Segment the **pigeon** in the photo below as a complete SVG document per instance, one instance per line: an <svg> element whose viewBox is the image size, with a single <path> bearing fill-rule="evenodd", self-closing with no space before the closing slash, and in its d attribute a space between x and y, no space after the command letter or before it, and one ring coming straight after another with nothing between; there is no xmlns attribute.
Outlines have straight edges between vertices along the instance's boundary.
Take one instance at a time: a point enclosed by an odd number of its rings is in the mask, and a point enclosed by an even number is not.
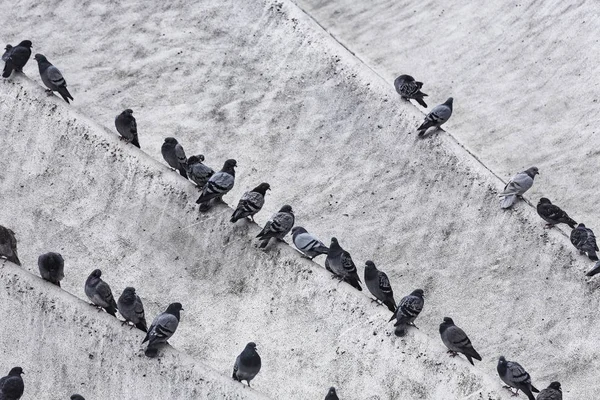
<svg viewBox="0 0 600 400"><path fill-rule="evenodd" d="M204 159L205 159L204 155L195 155L188 158L186 166L186 170L189 179L191 179L201 190L205 185L211 176L215 173L213 169L203 164Z"/></svg>
<svg viewBox="0 0 600 400"><path fill-rule="evenodd" d="M10 229L4 227L0 225L0 258L5 258L9 261L20 266L21 263L18 257L17 250L17 241L14 232Z"/></svg>
<svg viewBox="0 0 600 400"><path fill-rule="evenodd" d="M10 45L6 45L4 56L3 54L2 59L5 63L2 77L7 78L11 75L13 70L21 72L23 68L26 64L31 56L31 52L32 42L28 40L24 40L14 47Z"/></svg>
<svg viewBox="0 0 600 400"><path fill-rule="evenodd" d="M348 283L361 292L362 288L359 282L361 282L359 276L358 276L356 267L349 253L342 248L335 237L332 237L330 246L325 263L326 269L332 273L336 277Z"/></svg>
<svg viewBox="0 0 600 400"><path fill-rule="evenodd" d="M118 132L121 135L122 139L130 143L139 148L140 148L138 137L137 126L135 117L133 117L133 111L130 109L126 109L120 114L115 118L115 125Z"/></svg>
<svg viewBox="0 0 600 400"><path fill-rule="evenodd" d="M420 91L424 83L416 81L412 76L408 75L400 75L395 79L394 84L396 91L401 95L402 99L408 100L413 99L417 101L421 106L426 108L427 106L423 98L424 97L428 96L428 95Z"/></svg>
<svg viewBox="0 0 600 400"><path fill-rule="evenodd" d="M524 171L520 172L511 178L506 185L503 192L499 194L500 200L501 208L506 209L510 208L516 200L517 196L521 196L532 187L535 175L539 174L537 167L532 167Z"/></svg>
<svg viewBox="0 0 600 400"><path fill-rule="evenodd" d="M20 366L12 368L7 376L0 378L0 400L16 400L20 399L23 394L24 390L24 383L21 374L25 374Z"/></svg>
<svg viewBox="0 0 600 400"><path fill-rule="evenodd" d="M571 231L570 238L571 243L579 250L581 254L587 254L590 260L598 261L598 257L595 251L599 251L593 231L585 226L582 222L576 228Z"/></svg>
<svg viewBox="0 0 600 400"><path fill-rule="evenodd" d="M232 378L240 382L244 379L250 388L250 381L257 375L261 368L261 359L256 350L256 345L254 342L250 342L236 359L234 364Z"/></svg>
<svg viewBox="0 0 600 400"><path fill-rule="evenodd" d="M481 357L473 347L471 341L462 329L456 326L451 318L445 317L440 325L439 330L444 345L449 349L448 354L449 352L453 358L459 353L464 354L470 363L474 366L473 359L481 361Z"/></svg>
<svg viewBox="0 0 600 400"><path fill-rule="evenodd" d="M164 159L170 167L174 169L179 171L180 175L187 179L188 176L186 172L187 158L183 148L174 137L167 137L162 145L161 149L161 153Z"/></svg>
<svg viewBox="0 0 600 400"><path fill-rule="evenodd" d="M250 218L254 222L253 216L258 212L259 212L264 204L264 197L267 190L270 190L270 185L267 183L262 183L250 192L245 192L242 196L235 211L233 213L230 222L234 223L240 219L245 218Z"/></svg>
<svg viewBox="0 0 600 400"><path fill-rule="evenodd" d="M82 396L78 394L75 394L70 397L71 400L84 400L86 399Z"/></svg>
<svg viewBox="0 0 600 400"><path fill-rule="evenodd" d="M325 398L325 400L339 400L339 398L334 387L331 387L328 392Z"/></svg>
<svg viewBox="0 0 600 400"><path fill-rule="evenodd" d="M396 311L390 320L396 319L395 328L396 326L395 334L400 337L405 336L408 325L415 326L414 322L422 310L424 305L424 293L422 289L415 290L409 295L402 298L397 307Z"/></svg>
<svg viewBox="0 0 600 400"><path fill-rule="evenodd" d="M127 287L123 292L119 298L117 304L119 312L125 319L125 323L132 322L136 327L144 332L147 332L147 323L145 319L145 314L143 305L141 300L133 287Z"/></svg>
<svg viewBox="0 0 600 400"><path fill-rule="evenodd" d="M38 257L38 265L41 277L45 280L54 284L60 287L60 282L64 277L64 260L61 254L53 252L49 252L44 254L43 254Z"/></svg>
<svg viewBox="0 0 600 400"><path fill-rule="evenodd" d="M539 202L537 205L537 211L541 218L548 222L546 226L547 228L551 228L557 224L564 223L568 225L573 229L577 223L567 215L567 213L557 206L552 204L550 200L546 198L540 198Z"/></svg>
<svg viewBox="0 0 600 400"><path fill-rule="evenodd" d="M562 400L562 391L560 383L555 381L550 384L547 388L542 390L537 396L537 400Z"/></svg>
<svg viewBox="0 0 600 400"><path fill-rule="evenodd" d="M200 196L195 203L200 204L200 211L207 212L210 208L209 202L214 199L219 202L224 194L228 193L233 188L235 180L235 172L234 168L238 165L235 159L228 159L224 164L222 170L217 173L212 175L202 190Z"/></svg>
<svg viewBox="0 0 600 400"><path fill-rule="evenodd" d="M67 83L59 70L48 61L46 57L40 54L36 54L34 58L38 63L39 70L42 81L49 88L46 92L50 93L57 91L64 100L69 104L69 99L74 100L67 88Z"/></svg>
<svg viewBox="0 0 600 400"><path fill-rule="evenodd" d="M95 269L88 277L85 283L85 292L87 296L91 301L93 305L97 306L99 309L103 308L111 315L116 317L117 304L116 303L110 288L108 284L101 279L102 273L100 269Z"/></svg>
<svg viewBox="0 0 600 400"><path fill-rule="evenodd" d="M586 273L586 276L590 277L600 273L600 261L597 261L592 269Z"/></svg>
<svg viewBox="0 0 600 400"><path fill-rule="evenodd" d="M328 247L314 236L306 231L306 229L300 226L297 226L292 229L292 234L293 242L297 249L303 253L303 257L313 260L317 256L323 254L327 254L329 250Z"/></svg>
<svg viewBox="0 0 600 400"><path fill-rule="evenodd" d="M531 392L540 392L536 388L532 386L531 377L519 363L508 361L502 356L498 360L497 370L500 377L508 386L505 387L515 395L517 395L519 390L526 394L529 400L535 400L534 396ZM518 390L514 393L512 392L511 387Z"/></svg>
<svg viewBox="0 0 600 400"><path fill-rule="evenodd" d="M166 343L170 339L177 329L180 319L180 311L184 311L180 303L171 303L165 311L157 316L152 323L142 343L149 341L148 347L145 351L145 355L149 357L156 357L158 353L157 345Z"/></svg>
<svg viewBox="0 0 600 400"><path fill-rule="evenodd" d="M294 225L295 219L291 205L284 205L276 214L275 213L256 237L262 241L259 248L265 248L269 242L271 238L275 238L279 241L283 241L283 239L290 231Z"/></svg>
<svg viewBox="0 0 600 400"><path fill-rule="evenodd" d="M368 260L366 263L364 274L365 284L370 292L378 300L388 307L388 309L394 313L396 310L396 303L393 296L393 292L387 275L383 272L377 269L373 261Z"/></svg>
<svg viewBox="0 0 600 400"><path fill-rule="evenodd" d="M423 123L417 129L419 132L418 136L421 136L431 127L439 128L442 125L449 119L452 114L453 106L453 98L449 97L446 102L440 105L435 106L426 116Z"/></svg>

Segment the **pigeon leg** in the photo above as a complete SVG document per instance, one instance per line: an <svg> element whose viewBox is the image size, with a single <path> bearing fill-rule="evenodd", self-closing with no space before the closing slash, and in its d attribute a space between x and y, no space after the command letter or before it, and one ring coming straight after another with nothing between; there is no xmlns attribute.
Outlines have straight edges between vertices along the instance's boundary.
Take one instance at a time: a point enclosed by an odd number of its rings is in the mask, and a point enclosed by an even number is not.
<svg viewBox="0 0 600 400"><path fill-rule="evenodd" d="M550 229L554 227L556 225L552 224L548 223L549 224L546 224L544 228L546 229Z"/></svg>
<svg viewBox="0 0 600 400"><path fill-rule="evenodd" d="M53 92L51 89L47 89L45 90L46 94L50 95L54 93Z"/></svg>
<svg viewBox="0 0 600 400"><path fill-rule="evenodd" d="M457 352L450 350L447 351L447 352L450 356L451 357L455 357L459 354Z"/></svg>

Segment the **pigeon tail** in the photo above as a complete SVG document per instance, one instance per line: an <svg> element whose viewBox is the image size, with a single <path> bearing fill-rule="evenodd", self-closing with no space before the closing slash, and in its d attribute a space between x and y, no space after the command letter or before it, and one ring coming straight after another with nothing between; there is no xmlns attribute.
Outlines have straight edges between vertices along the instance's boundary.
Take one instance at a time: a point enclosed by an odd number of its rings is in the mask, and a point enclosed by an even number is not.
<svg viewBox="0 0 600 400"><path fill-rule="evenodd" d="M467 359L471 364L472 365L474 366L474 363L471 356L466 354L465 355Z"/></svg>
<svg viewBox="0 0 600 400"><path fill-rule="evenodd" d="M135 325L136 327L137 328L146 333L147 333L147 324L145 320L142 320Z"/></svg>
<svg viewBox="0 0 600 400"><path fill-rule="evenodd" d="M138 139L137 135L131 142L131 144L132 144L137 147L141 149Z"/></svg>
<svg viewBox="0 0 600 400"><path fill-rule="evenodd" d="M600 273L600 262L597 262L594 267L587 273L586 272L586 276L590 277L595 275L599 273Z"/></svg>
<svg viewBox="0 0 600 400"><path fill-rule="evenodd" d="M11 255L13 256L7 258L7 260L19 266L21 266L21 263L16 254Z"/></svg>
<svg viewBox="0 0 600 400"><path fill-rule="evenodd" d="M588 252L588 256L590 260L594 261L598 261L599 260L597 255L595 251L593 250L592 250Z"/></svg>
<svg viewBox="0 0 600 400"><path fill-rule="evenodd" d="M514 203L516 200L516 195L512 194L510 195L504 196L500 201L500 205L502 209L507 209L511 207Z"/></svg>
<svg viewBox="0 0 600 400"><path fill-rule="evenodd" d="M70 100L74 100L73 98L66 87L64 86L59 86L57 90L58 92L65 101L69 104L69 98Z"/></svg>
<svg viewBox="0 0 600 400"><path fill-rule="evenodd" d="M523 391L521 392L525 393L529 400L536 400L535 397L529 389L525 388L521 390Z"/></svg>
<svg viewBox="0 0 600 400"><path fill-rule="evenodd" d="M531 386L531 391L537 393L541 392L532 385Z"/></svg>
<svg viewBox="0 0 600 400"><path fill-rule="evenodd" d="M427 108L427 104L425 102L422 97L416 97L414 98L422 107ZM422 94L425 96L426 96L426 94Z"/></svg>
<svg viewBox="0 0 600 400"><path fill-rule="evenodd" d="M184 168L185 167L180 166L179 169L179 171L180 175L187 179L188 179L188 176Z"/></svg>
<svg viewBox="0 0 600 400"><path fill-rule="evenodd" d="M5 78L11 77L10 76L12 72L13 70L12 62L11 64L8 60L5 64L2 76Z"/></svg>
<svg viewBox="0 0 600 400"><path fill-rule="evenodd" d="M389 299L388 299L383 302L388 308L391 312L395 313L396 309L395 305L393 301Z"/></svg>
<svg viewBox="0 0 600 400"><path fill-rule="evenodd" d="M573 219L569 218L568 219L568 220L564 222L567 224L573 229L575 229L577 225L577 221L576 223Z"/></svg>
<svg viewBox="0 0 600 400"><path fill-rule="evenodd" d="M51 283L53 283L59 287L61 287L60 282L58 281L54 282Z"/></svg>
<svg viewBox="0 0 600 400"><path fill-rule="evenodd" d="M110 306L106 308L105 307L106 312L115 317L116 317L116 308L114 306Z"/></svg>

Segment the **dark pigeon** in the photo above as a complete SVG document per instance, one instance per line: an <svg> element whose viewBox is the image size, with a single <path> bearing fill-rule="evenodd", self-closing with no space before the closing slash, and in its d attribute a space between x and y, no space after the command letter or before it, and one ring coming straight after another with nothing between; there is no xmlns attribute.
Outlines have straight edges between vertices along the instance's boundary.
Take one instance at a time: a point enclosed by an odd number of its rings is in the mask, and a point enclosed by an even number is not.
<svg viewBox="0 0 600 400"><path fill-rule="evenodd" d="M135 117L133 117L133 111L130 109L126 109L120 114L115 118L115 124L116 128L122 139L130 143L139 148L140 148L138 137L137 126Z"/></svg>
<svg viewBox="0 0 600 400"><path fill-rule="evenodd" d="M7 45L5 49L6 51L1 59L6 62L5 63L2 77L7 78L11 75L13 70L21 72L23 68L26 64L31 56L31 52L32 42L28 40L24 40L14 47Z"/></svg>
<svg viewBox="0 0 600 400"><path fill-rule="evenodd" d="M202 190L199 198L197 199L196 203L200 205L200 211L205 212L209 210L211 201L222 201L222 196L229 192L233 188L235 181L235 168L237 164L236 160L230 159L224 163L222 170L217 173L212 175Z"/></svg>
<svg viewBox="0 0 600 400"><path fill-rule="evenodd" d="M295 221L295 217L292 209L290 205L284 205L276 214L275 213L256 237L262 241L259 248L265 248L272 237L279 241L283 241L283 238L289 233L293 226Z"/></svg>
<svg viewBox="0 0 600 400"><path fill-rule="evenodd" d="M175 138L171 137L167 137L162 145L161 149L161 153L164 159L170 167L174 169L179 171L180 175L187 179L188 177L186 170L187 160L184 149L178 142Z"/></svg>
<svg viewBox="0 0 600 400"><path fill-rule="evenodd" d="M325 400L339 400L339 397L337 396L336 389L333 387L331 387L328 392L325 398Z"/></svg>
<svg viewBox="0 0 600 400"><path fill-rule="evenodd" d="M542 390L537 396L537 400L562 400L562 393L561 384L555 381L550 384L547 388Z"/></svg>
<svg viewBox="0 0 600 400"><path fill-rule="evenodd" d="M49 252L44 254L43 254L38 257L38 265L41 277L45 280L54 284L60 287L60 282L64 277L64 260L61 254L53 252Z"/></svg>
<svg viewBox="0 0 600 400"><path fill-rule="evenodd" d="M446 102L440 105L435 106L426 116L423 123L417 129L419 133L418 135L420 136L424 135L427 130L432 127L438 128L445 123L449 119L452 114L453 108L453 98L449 97Z"/></svg>
<svg viewBox="0 0 600 400"><path fill-rule="evenodd" d="M328 253L329 249L328 247L313 235L307 232L302 226L297 226L292 229L292 236L294 244L298 250L302 252L304 257L312 260L317 256Z"/></svg>
<svg viewBox="0 0 600 400"><path fill-rule="evenodd" d="M215 173L213 169L202 163L205 159L204 155L199 155L194 155L188 158L186 166L186 170L189 179L193 181L198 187L200 190L204 187L210 178Z"/></svg>
<svg viewBox="0 0 600 400"><path fill-rule="evenodd" d="M145 319L145 314L143 304L133 287L127 287L123 292L119 298L117 304L119 312L125 319L125 323L131 323L144 332L147 332L147 323Z"/></svg>
<svg viewBox="0 0 600 400"><path fill-rule="evenodd" d="M573 230L577 224L574 220L569 217L567 213L557 206L552 204L550 200L546 198L540 198L539 202L537 205L537 211L541 218L545 220L548 224L546 226L547 228L551 228L560 223L568 224Z"/></svg>
<svg viewBox="0 0 600 400"><path fill-rule="evenodd" d="M234 364L232 378L240 382L245 380L250 388L250 382L259 372L261 368L261 359L256 350L256 345L254 342L250 342L236 359Z"/></svg>
<svg viewBox="0 0 600 400"><path fill-rule="evenodd" d="M401 95L402 99L406 100L413 99L417 101L421 106L426 108L427 106L423 98L424 97L429 96L428 95L420 91L424 83L416 81L413 77L409 75L400 75L395 79L394 84L396 91Z"/></svg>
<svg viewBox="0 0 600 400"><path fill-rule="evenodd" d="M236 209L233 213L230 222L234 223L243 218L249 218L254 222L253 216L260 211L264 204L266 191L271 189L269 183L262 183L252 190L243 194L238 204Z"/></svg>
<svg viewBox="0 0 600 400"><path fill-rule="evenodd" d="M149 343L145 351L145 355L152 358L157 356L159 345L164 344L170 339L177 329L180 319L180 311L184 311L180 303L171 303L168 307L166 311L158 315L154 320L148 331L146 336L142 342L142 344L148 341Z"/></svg>
<svg viewBox="0 0 600 400"><path fill-rule="evenodd" d="M397 307L396 312L389 321L396 319L395 328L395 334L400 337L405 336L408 326L415 326L414 322L422 310L424 305L424 293L422 289L415 290L409 295L402 298Z"/></svg>
<svg viewBox="0 0 600 400"><path fill-rule="evenodd" d="M17 250L17 241L14 232L10 229L4 227L0 225L0 258L5 258L9 261L20 266L21 263L18 257Z"/></svg>
<svg viewBox="0 0 600 400"><path fill-rule="evenodd" d="M358 275L356 267L349 253L340 246L337 239L334 237L331 238L331 242L325 263L326 269L332 273L335 277L348 283L359 291L363 291L360 283L361 281Z"/></svg>
<svg viewBox="0 0 600 400"><path fill-rule="evenodd" d="M532 386L531 377L519 363L508 361L502 356L498 360L497 370L500 377L508 386L504 386L514 395L517 395L519 390L526 394L529 400L536 400L532 392L540 392L536 388ZM514 388L517 389L514 394L510 388Z"/></svg>
<svg viewBox="0 0 600 400"><path fill-rule="evenodd" d="M100 269L96 269L90 274L85 283L85 292L87 296L91 301L93 305L97 306L99 310L102 308L111 315L116 317L117 304L116 303L109 285L101 279L102 273Z"/></svg>
<svg viewBox="0 0 600 400"><path fill-rule="evenodd" d="M595 236L592 230L588 228L581 222L576 228L571 231L570 238L571 242L575 248L579 250L581 254L586 254L590 260L598 261L598 257L596 253L599 250L597 245Z"/></svg>
<svg viewBox="0 0 600 400"><path fill-rule="evenodd" d="M474 366L473 359L481 361L481 357L473 347L471 341L463 330L455 325L452 319L448 317L445 317L439 328L440 335L443 342L448 349L452 357L456 356L458 352L464 354L470 363Z"/></svg>
<svg viewBox="0 0 600 400"><path fill-rule="evenodd" d="M86 399L82 396L78 394L75 394L70 397L71 400L84 400Z"/></svg>
<svg viewBox="0 0 600 400"><path fill-rule="evenodd" d="M24 384L23 380L21 376L24 373L21 367L13 367L7 376L0 378L0 400L16 400L20 399L23 394L24 390Z"/></svg>
<svg viewBox="0 0 600 400"><path fill-rule="evenodd" d="M389 280L386 274L382 271L378 270L373 261L368 260L366 263L364 275L365 283L368 289L378 301L380 301L387 306L390 311L395 312L396 310L396 303L393 296L393 291Z"/></svg>
<svg viewBox="0 0 600 400"><path fill-rule="evenodd" d="M69 104L69 99L74 100L68 90L66 81L58 69L48 61L46 57L40 54L36 54L34 58L38 63L39 70L42 81L49 88L46 92L50 93L57 91L64 100Z"/></svg>

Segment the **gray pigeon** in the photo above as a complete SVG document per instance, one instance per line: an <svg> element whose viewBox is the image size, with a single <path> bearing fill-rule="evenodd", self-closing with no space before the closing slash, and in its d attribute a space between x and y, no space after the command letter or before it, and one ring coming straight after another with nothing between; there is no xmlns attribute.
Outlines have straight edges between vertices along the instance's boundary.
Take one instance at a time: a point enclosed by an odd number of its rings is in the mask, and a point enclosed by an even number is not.
<svg viewBox="0 0 600 400"><path fill-rule="evenodd" d="M562 391L560 383L555 381L550 384L547 388L542 390L537 396L537 400L562 400Z"/></svg>
<svg viewBox="0 0 600 400"><path fill-rule="evenodd" d="M396 303L393 296L393 291L387 275L382 271L378 270L373 262L369 260L366 263L364 275L365 284L373 296L387 306L389 310L395 313L396 309Z"/></svg>
<svg viewBox="0 0 600 400"><path fill-rule="evenodd" d="M96 269L90 274L85 283L85 292L87 296L91 301L93 305L97 306L99 309L103 308L111 315L116 317L117 304L116 303L109 285L101 279L102 273L100 269Z"/></svg>
<svg viewBox="0 0 600 400"><path fill-rule="evenodd" d="M133 117L133 111L130 109L126 109L120 114L115 118L115 124L116 128L122 139L130 143L139 148L140 148L138 137L137 126L135 117Z"/></svg>
<svg viewBox="0 0 600 400"><path fill-rule="evenodd" d="M394 84L396 91L401 95L402 99L408 100L413 99L417 101L421 106L426 108L427 106L423 98L424 97L428 96L428 95L420 91L424 83L416 81L412 76L408 75L400 75L395 79Z"/></svg>
<svg viewBox="0 0 600 400"><path fill-rule="evenodd" d="M44 254L43 254L38 257L38 265L41 277L45 280L54 284L60 287L60 282L64 277L64 260L61 254L53 252L49 252Z"/></svg>
<svg viewBox="0 0 600 400"><path fill-rule="evenodd" d="M455 325L452 319L448 317L445 317L440 325L439 330L442 341L449 350L450 355L453 357L460 353L464 354L470 363L474 366L473 359L481 361L481 357L473 347L471 341L463 330Z"/></svg>
<svg viewBox="0 0 600 400"><path fill-rule="evenodd" d="M531 377L519 363L508 361L502 356L498 360L497 370L500 377L507 385L505 388L509 389L513 395L517 395L519 390L526 394L529 400L536 400L532 392L539 392L531 383ZM512 392L511 387L517 389L515 393Z"/></svg>
<svg viewBox="0 0 600 400"><path fill-rule="evenodd" d="M398 305L395 313L389 321L396 319L395 328L395 334L400 337L405 336L408 326L415 326L414 322L422 310L424 305L424 293L422 289L415 290L409 295L402 298Z"/></svg>
<svg viewBox="0 0 600 400"><path fill-rule="evenodd" d="M254 342L250 342L236 359L234 364L232 378L240 382L244 379L250 388L250 382L259 372L261 368L261 359L256 350L256 345Z"/></svg>
<svg viewBox="0 0 600 400"><path fill-rule="evenodd" d="M298 250L302 252L304 257L312 260L317 256L323 254L327 254L329 250L323 243L314 236L306 231L303 227L297 226L292 229L292 236L294 244Z"/></svg>
<svg viewBox="0 0 600 400"><path fill-rule="evenodd" d="M235 172L234 168L238 165L235 159L228 159L224 164L222 170L217 173L212 175L202 190L200 196L195 203L200 204L200 211L204 212L210 210L210 201L214 199L214 201L221 201L223 195L227 193L233 188L235 181Z"/></svg>
<svg viewBox="0 0 600 400"><path fill-rule="evenodd" d="M531 188L534 182L534 177L539 174L537 167L532 167L524 171L520 172L511 178L505 186L504 191L499 194L500 200L501 208L506 209L510 208L514 203L518 197L522 196L525 192Z"/></svg>
<svg viewBox="0 0 600 400"><path fill-rule="evenodd" d="M7 376L0 378L0 400L16 400L20 399L23 394L24 390L24 383L21 374L25 374L20 366L12 368Z"/></svg>
<svg viewBox="0 0 600 400"><path fill-rule="evenodd" d="M28 40L24 40L14 47L7 45L5 49L6 50L2 58L5 63L2 77L7 78L11 75L13 70L21 72L23 68L26 64L31 56L31 52L32 42Z"/></svg>
<svg viewBox="0 0 600 400"><path fill-rule="evenodd" d="M349 253L342 248L335 237L331 237L331 242L325 263L326 269L332 273L335 277L348 283L359 291L362 291L362 289L356 267Z"/></svg>
<svg viewBox="0 0 600 400"><path fill-rule="evenodd" d="M600 273L600 261L597 261L594 266L590 271L586 273L586 276L590 277Z"/></svg>
<svg viewBox="0 0 600 400"><path fill-rule="evenodd" d="M74 100L68 90L66 81L58 69L48 61L46 57L40 54L36 54L34 58L38 63L39 70L42 81L49 88L46 92L50 93L57 91L64 100L69 104L69 99Z"/></svg>
<svg viewBox="0 0 600 400"><path fill-rule="evenodd" d="M187 179L188 177L186 172L187 158L184 150L182 146L178 142L175 138L171 137L167 137L162 145L161 149L161 153L164 159L170 167L174 169L179 171L180 175Z"/></svg>
<svg viewBox="0 0 600 400"><path fill-rule="evenodd" d="M14 232L10 229L4 227L0 225L0 258L5 258L9 261L20 266L21 263L18 257L17 250L17 241Z"/></svg>
<svg viewBox="0 0 600 400"><path fill-rule="evenodd" d="M230 222L234 223L240 219L245 218L250 218L254 222L253 216L260 211L264 204L266 191L271 189L269 183L262 183L252 190L243 194L238 204L236 209L233 213Z"/></svg>
<svg viewBox="0 0 600 400"><path fill-rule="evenodd" d="M199 189L202 189L208 181L211 176L215 173L213 169L203 164L205 157L201 155L195 155L188 158L186 166L186 171L190 180L191 180L196 184Z"/></svg>
<svg viewBox="0 0 600 400"><path fill-rule="evenodd" d="M175 332L178 326L180 319L180 311L184 311L180 303L171 303L168 307L166 311L157 316L152 323L142 343L149 342L147 349L145 351L145 355L149 357L156 357L158 353L158 345L166 343L172 336Z"/></svg>
<svg viewBox="0 0 600 400"><path fill-rule="evenodd" d="M334 387L331 387L328 392L328 393L325 398L325 400L339 400L339 398Z"/></svg>
<svg viewBox="0 0 600 400"><path fill-rule="evenodd" d="M574 220L569 217L568 214L559 207L555 205L553 205L549 199L542 197L544 198L540 198L537 208L538 215L548 223L545 227L550 228L560 223L564 223L569 225L573 230L577 224Z"/></svg>
<svg viewBox="0 0 600 400"><path fill-rule="evenodd" d="M435 106L426 116L423 123L417 129L419 132L418 136L421 136L431 127L439 128L442 125L449 119L452 114L453 106L453 98L449 97L446 102L440 105Z"/></svg>
<svg viewBox="0 0 600 400"><path fill-rule="evenodd" d="M284 205L276 214L275 213L256 237L262 241L259 248L265 248L272 237L279 241L283 241L283 238L289 233L293 226L295 221L295 217L292 209L290 205Z"/></svg>
<svg viewBox="0 0 600 400"><path fill-rule="evenodd" d="M75 394L70 397L71 400L84 400L86 399L82 396L78 394Z"/></svg>
<svg viewBox="0 0 600 400"><path fill-rule="evenodd" d="M145 314L143 304L133 287L127 287L123 292L119 298L117 304L119 312L125 319L125 323L131 322L139 329L147 333L147 323L145 319Z"/></svg>
<svg viewBox="0 0 600 400"><path fill-rule="evenodd" d="M598 261L598 257L596 253L599 250L597 245L595 236L592 230L588 228L581 222L576 228L571 231L570 238L572 244L579 250L581 254L587 254L590 260Z"/></svg>

